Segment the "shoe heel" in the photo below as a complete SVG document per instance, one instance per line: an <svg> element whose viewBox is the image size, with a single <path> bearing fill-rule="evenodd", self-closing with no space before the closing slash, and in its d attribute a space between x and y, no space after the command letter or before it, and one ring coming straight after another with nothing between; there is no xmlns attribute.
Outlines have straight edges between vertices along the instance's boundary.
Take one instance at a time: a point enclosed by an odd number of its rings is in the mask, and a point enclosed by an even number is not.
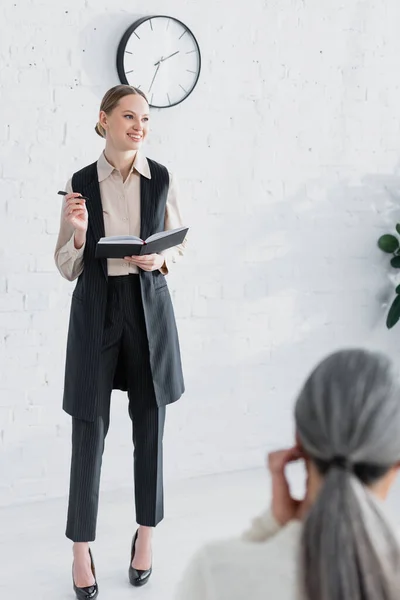
<svg viewBox="0 0 400 600"><path fill-rule="evenodd" d="M99 592L96 578L95 567L92 555L90 548L89 549L89 553L91 561L91 568L95 581L94 585L86 587L80 588L76 586L74 580L73 575L73 571L72 574L73 588L76 595L77 600L93 600L97 597Z"/></svg>
<svg viewBox="0 0 400 600"><path fill-rule="evenodd" d="M152 573L152 566L147 570L138 570L132 567L132 563L135 555L135 546L138 536L138 529L134 536L132 541L131 552L131 559L129 567L128 575L130 584L135 587L140 587L148 583L150 577Z"/></svg>

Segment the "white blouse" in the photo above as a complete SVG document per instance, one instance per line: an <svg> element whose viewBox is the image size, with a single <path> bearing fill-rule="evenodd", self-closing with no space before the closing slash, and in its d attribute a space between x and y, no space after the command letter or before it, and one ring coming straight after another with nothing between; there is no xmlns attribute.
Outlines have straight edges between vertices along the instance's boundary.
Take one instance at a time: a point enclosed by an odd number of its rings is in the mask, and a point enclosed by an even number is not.
<svg viewBox="0 0 400 600"><path fill-rule="evenodd" d="M97 162L98 177L103 211L104 228L106 236L120 235L140 235L140 190L141 176L151 179L151 173L147 158L138 151L136 155L127 178L124 183L121 173L108 162L103 151ZM62 276L71 281L75 280L82 272L84 268L84 253L85 243L79 250L74 247L74 229L72 225L65 221L63 214L65 198L62 203L60 229L55 251L55 262ZM184 226L178 201L179 193L176 178L169 172L170 179L166 202L165 225L166 230ZM140 272L138 267L121 259L107 259L108 275L114 276ZM161 252L165 261L160 270L164 275L168 274L171 264L176 262L184 253L186 239L182 244ZM65 190L68 194L72 192L72 179L68 180Z"/></svg>
<svg viewBox="0 0 400 600"><path fill-rule="evenodd" d="M185 571L176 592L174 600L299 600L299 593L297 565L302 523L294 520L282 528L275 520L271 512L267 511L252 522L252 527L240 539L236 539L207 544L195 554Z"/></svg>

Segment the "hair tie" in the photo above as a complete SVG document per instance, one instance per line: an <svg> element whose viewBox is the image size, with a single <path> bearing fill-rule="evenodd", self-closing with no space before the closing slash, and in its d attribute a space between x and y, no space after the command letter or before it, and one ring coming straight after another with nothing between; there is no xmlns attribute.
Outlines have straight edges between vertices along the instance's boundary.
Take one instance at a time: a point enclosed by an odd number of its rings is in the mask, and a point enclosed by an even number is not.
<svg viewBox="0 0 400 600"><path fill-rule="evenodd" d="M350 460L344 456L339 455L335 455L329 462L329 467L333 466L339 469L347 471L353 471L353 466Z"/></svg>

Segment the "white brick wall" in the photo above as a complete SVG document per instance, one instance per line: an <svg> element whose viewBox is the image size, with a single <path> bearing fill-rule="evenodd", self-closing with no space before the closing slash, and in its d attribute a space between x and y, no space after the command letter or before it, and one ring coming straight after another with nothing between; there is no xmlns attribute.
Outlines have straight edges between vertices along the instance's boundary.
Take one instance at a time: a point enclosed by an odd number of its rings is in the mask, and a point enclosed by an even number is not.
<svg viewBox="0 0 400 600"><path fill-rule="evenodd" d="M398 219L400 125L400 38L398 34L400 11L398 1L253 0L248 11L228 0L152 2L138 1L132 14L128 2L96 0L57 2L46 0L3 0L0 9L0 116L0 221L1 225L0 318L0 505L66 493L68 479L70 422L61 409L62 384L69 303L73 287L57 274L52 257L59 224L60 199L56 194L74 170L96 159L103 145L93 130L102 93L118 82L114 65L116 48L124 29L138 16L166 12L187 22L199 39L204 65L197 89L184 104L154 113L148 155L168 165L179 176L184 214L191 229L188 256L170 278L180 332L187 388L184 400L169 408L165 442L165 470L168 478L259 466L268 447L289 442L292 432L291 408L294 395L307 371L321 355L341 346L362 343L379 346L397 355L399 330L385 332L383 302L391 298L392 286L384 270L387 262L375 248L376 237ZM103 488L130 484L132 478L130 430L124 394L115 393L102 482Z"/></svg>

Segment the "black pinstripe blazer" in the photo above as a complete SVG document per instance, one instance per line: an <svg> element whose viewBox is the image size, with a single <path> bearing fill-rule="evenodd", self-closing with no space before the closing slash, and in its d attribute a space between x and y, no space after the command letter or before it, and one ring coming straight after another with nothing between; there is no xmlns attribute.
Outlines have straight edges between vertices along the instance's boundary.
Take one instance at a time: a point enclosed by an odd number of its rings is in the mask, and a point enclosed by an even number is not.
<svg viewBox="0 0 400 600"><path fill-rule="evenodd" d="M105 235L101 199L96 162L73 174L72 188L89 198L87 204L89 223L84 254L84 269L78 280L72 297L66 356L63 408L68 414L83 420L93 421L97 415L97 397L98 373L107 298L107 260L95 258L96 242ZM184 385L178 336L173 308L166 279L159 271L147 272L140 270L140 280L150 355L150 360L157 404L162 407L178 400L184 391ZM165 213L169 182L169 174L165 167L148 158L151 175L151 180L141 176L141 238L145 239L152 234L164 230ZM121 368L115 375L113 389L127 390L125 374Z"/></svg>

